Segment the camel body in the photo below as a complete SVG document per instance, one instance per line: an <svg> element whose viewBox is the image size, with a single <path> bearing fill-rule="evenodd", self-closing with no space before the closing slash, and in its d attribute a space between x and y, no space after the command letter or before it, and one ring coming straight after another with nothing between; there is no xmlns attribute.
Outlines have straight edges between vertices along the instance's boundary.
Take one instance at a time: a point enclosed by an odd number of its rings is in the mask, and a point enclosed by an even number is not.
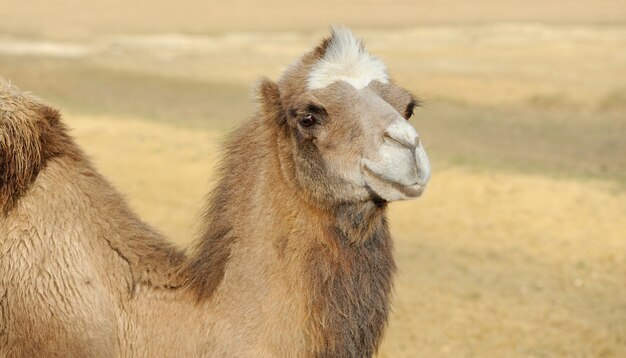
<svg viewBox="0 0 626 358"><path fill-rule="evenodd" d="M315 263L297 260L319 260L325 255L337 255L335 265L341 265L341 248L287 247L286 238L292 235L324 240L324 221L332 219L301 208L297 195L276 195L274 203L254 203L254 192L282 191L270 173L264 178L251 173L263 161L272 160L270 153L239 153L250 165L245 167L250 173L240 172L240 188L248 189L235 194L233 201L247 203L223 209L225 215L233 215L231 222L242 222L248 225L233 225L226 234L235 237L261 237L265 239L233 243L225 276L210 300L199 300L191 288L181 286L180 278L174 274L183 260L182 255L128 210L122 197L78 154L50 159L25 194L0 224L2 258L0 262L0 287L4 289L1 302L3 327L0 356L85 356L166 357L189 356L306 356L309 345L303 334L307 320L305 293L309 290L302 278L322 272L305 272L306 267L315 269ZM234 138L232 147L257 148L244 141L263 137L259 129L240 130L245 136ZM283 255L287 250L299 250L302 256ZM291 225L285 225L284 217L292 216ZM128 238L136 238L137 246L130 245ZM333 269L325 266L317 269Z"/></svg>
<svg viewBox="0 0 626 358"><path fill-rule="evenodd" d="M130 211L121 195L98 173L68 135L57 111L8 85L0 84L0 357L44 356L49 357L371 357L380 343L389 312L392 279L395 268L385 210L389 201L419 196L430 173L417 133L406 123L416 102L403 90L389 82L380 62L367 54L349 32L338 31L291 67L277 84L265 79L258 87L259 112L238 129L227 142L217 187L213 190L204 215L204 232L190 251L180 251ZM325 68L327 62L346 60L355 78L335 73L337 66ZM359 107L368 109L362 113L352 113Z"/></svg>

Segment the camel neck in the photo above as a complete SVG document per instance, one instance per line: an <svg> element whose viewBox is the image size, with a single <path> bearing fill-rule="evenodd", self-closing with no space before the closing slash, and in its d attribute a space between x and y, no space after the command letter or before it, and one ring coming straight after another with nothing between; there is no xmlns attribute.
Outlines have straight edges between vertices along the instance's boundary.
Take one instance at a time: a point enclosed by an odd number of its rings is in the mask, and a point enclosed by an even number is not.
<svg viewBox="0 0 626 358"><path fill-rule="evenodd" d="M211 198L206 217L207 223L205 232L197 246L195 254L183 270L189 286L199 300L209 299L220 286L220 295L229 296L223 291L249 292L256 303L269 300L257 292L274 292L268 295L278 295L280 291L284 297L272 298L271 303L283 302L291 308L275 308L282 314L289 312L292 327L301 330L306 352L313 352L319 356L347 356L362 357L371 356L378 346L388 316L392 277L395 269L384 206L373 202L321 204L313 201L289 178L289 163L282 162L279 155L270 148L276 147L260 141L268 140L268 136L257 133L237 136L229 143L227 159L222 168L222 177ZM235 270L251 271L260 277L249 277ZM229 277L239 277L239 282L228 282Z"/></svg>
<svg viewBox="0 0 626 358"><path fill-rule="evenodd" d="M290 174L283 163L274 163L271 168L284 168L266 173L267 178L259 178L259 184L266 183L262 191L273 196L267 200L272 206L271 210L282 215L270 231L283 233L273 237L275 241L273 245L286 262L293 266L288 272L295 273L285 279L299 282L303 290L302 295L308 351L315 352L317 356L366 357L372 356L377 348L388 317L392 279L395 269L391 240L385 216L386 204L372 201L359 202L317 203L302 192L284 173ZM279 155L266 159L275 161L279 159ZM285 228L285 221L290 225Z"/></svg>

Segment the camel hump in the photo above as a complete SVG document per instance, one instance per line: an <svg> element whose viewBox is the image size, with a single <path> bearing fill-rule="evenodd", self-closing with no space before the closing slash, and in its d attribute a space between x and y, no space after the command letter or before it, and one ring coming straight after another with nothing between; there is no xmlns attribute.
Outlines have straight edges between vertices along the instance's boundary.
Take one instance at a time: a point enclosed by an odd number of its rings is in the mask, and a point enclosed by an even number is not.
<svg viewBox="0 0 626 358"><path fill-rule="evenodd" d="M14 86L0 79L0 213L5 214L11 210L21 196L25 193L49 159L65 154L78 155L78 150L74 147L61 122L59 111L46 105L34 96L19 90Z"/></svg>

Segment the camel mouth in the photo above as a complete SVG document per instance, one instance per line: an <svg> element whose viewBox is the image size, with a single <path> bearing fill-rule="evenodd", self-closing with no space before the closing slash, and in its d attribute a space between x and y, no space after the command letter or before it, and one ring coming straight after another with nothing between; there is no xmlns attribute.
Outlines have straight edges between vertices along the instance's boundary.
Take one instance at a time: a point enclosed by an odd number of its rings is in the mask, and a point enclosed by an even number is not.
<svg viewBox="0 0 626 358"><path fill-rule="evenodd" d="M377 173L366 165L362 165L362 169L366 186L370 188L374 193L386 201L408 200L419 197L425 192L426 185L418 184L416 180L414 183L407 185L391 180L386 176Z"/></svg>

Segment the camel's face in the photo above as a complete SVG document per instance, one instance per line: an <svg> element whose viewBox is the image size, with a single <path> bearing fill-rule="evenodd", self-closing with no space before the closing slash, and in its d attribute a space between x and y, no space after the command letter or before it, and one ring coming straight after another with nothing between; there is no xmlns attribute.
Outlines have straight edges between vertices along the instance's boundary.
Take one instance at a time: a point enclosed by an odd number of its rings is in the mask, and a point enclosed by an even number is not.
<svg viewBox="0 0 626 358"><path fill-rule="evenodd" d="M414 198L422 193L430 177L430 165L418 134L408 121L416 104L414 97L405 90L390 82L382 62L368 54L348 30L335 30L322 58L313 63L308 73L307 86L291 103L288 115L298 152L297 167L313 181L326 182L321 187L325 194L341 200L359 200L376 197L389 201Z"/></svg>

